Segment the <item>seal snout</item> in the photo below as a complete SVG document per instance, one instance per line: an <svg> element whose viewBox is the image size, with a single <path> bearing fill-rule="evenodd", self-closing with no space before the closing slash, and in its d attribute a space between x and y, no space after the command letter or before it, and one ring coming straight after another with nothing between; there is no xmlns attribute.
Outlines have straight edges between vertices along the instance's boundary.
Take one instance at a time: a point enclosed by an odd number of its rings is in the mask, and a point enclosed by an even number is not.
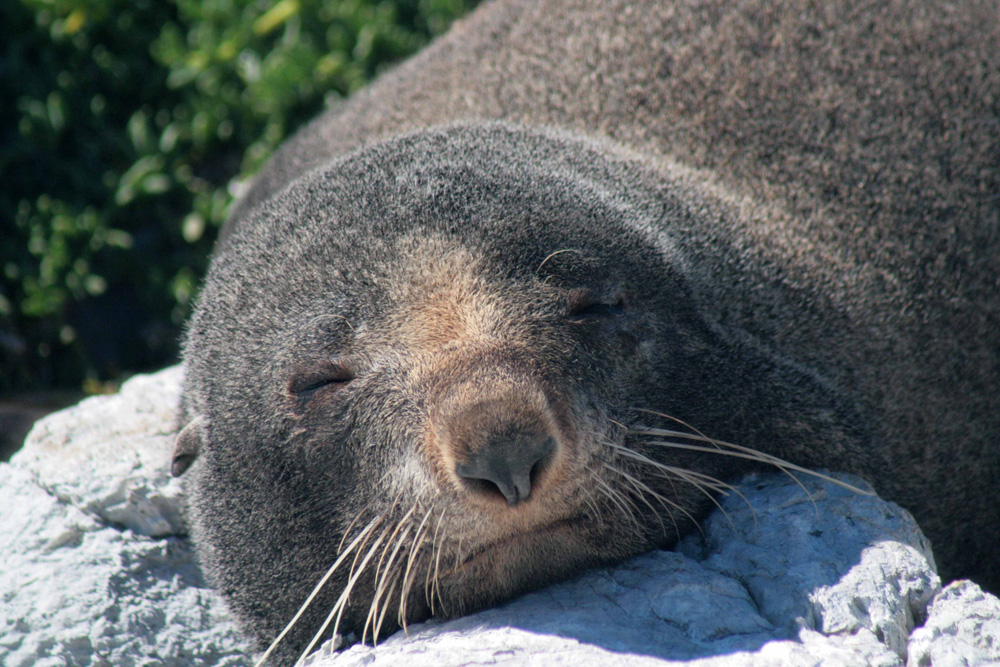
<svg viewBox="0 0 1000 667"><path fill-rule="evenodd" d="M516 425L511 425L502 431L488 435L483 446L479 448L465 462L456 464L455 471L473 493L492 495L499 491L511 507L529 499L533 483L537 483L539 476L550 461L556 448L555 438L544 431L526 431Z"/></svg>
<svg viewBox="0 0 1000 667"><path fill-rule="evenodd" d="M494 506L501 503L513 508L539 497L557 464L564 438L542 392L526 386L506 387L499 392L480 385L474 389L466 385L448 399L434 420L438 437L436 441L448 475L456 489L479 507Z"/></svg>

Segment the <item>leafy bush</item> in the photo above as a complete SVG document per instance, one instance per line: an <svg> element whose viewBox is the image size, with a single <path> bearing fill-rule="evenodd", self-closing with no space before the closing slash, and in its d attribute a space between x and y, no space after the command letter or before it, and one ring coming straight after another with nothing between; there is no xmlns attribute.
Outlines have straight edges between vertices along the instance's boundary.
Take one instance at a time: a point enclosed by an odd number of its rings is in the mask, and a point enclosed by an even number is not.
<svg viewBox="0 0 1000 667"><path fill-rule="evenodd" d="M236 185L257 170L286 135L323 107L364 85L386 64L414 52L467 8L466 0L13 0L0 4L0 215L4 227L0 258L0 394L49 387L95 386L134 371L163 365L176 358L178 338L216 234L223 221Z"/></svg>

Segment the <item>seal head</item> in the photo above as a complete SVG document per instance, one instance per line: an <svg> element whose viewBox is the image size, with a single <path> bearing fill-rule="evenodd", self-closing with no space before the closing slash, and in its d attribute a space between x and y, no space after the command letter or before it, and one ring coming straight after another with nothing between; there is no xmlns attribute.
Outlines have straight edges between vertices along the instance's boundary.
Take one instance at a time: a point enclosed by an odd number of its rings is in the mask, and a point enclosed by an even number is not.
<svg viewBox="0 0 1000 667"><path fill-rule="evenodd" d="M849 407L814 376L768 355L703 318L689 284L685 231L710 224L707 201L665 181L663 173L602 143L493 123L430 130L367 147L303 178L240 223L212 265L186 344L185 434L177 465L189 471L194 535L208 573L264 645L276 637L321 580L325 582L280 649L296 656L330 616L340 629L369 637L431 614L459 615L596 566L669 545L689 528L728 476L751 465L695 432L781 455L794 445L823 448L827 464L841 451L858 469L865 437ZM642 430L651 424L670 431L687 444Z"/></svg>

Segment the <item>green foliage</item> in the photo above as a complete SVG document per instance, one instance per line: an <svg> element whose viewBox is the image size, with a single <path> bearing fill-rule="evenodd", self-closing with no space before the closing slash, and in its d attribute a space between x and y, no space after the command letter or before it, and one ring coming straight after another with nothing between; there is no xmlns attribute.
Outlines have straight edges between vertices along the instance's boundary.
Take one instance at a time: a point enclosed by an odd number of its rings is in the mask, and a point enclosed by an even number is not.
<svg viewBox="0 0 1000 667"><path fill-rule="evenodd" d="M321 109L369 82L382 67L415 51L472 4L461 0L17 0L0 3L0 226L0 393L55 386L71 387L170 362L214 239L230 205L233 186L254 173L288 134Z"/></svg>

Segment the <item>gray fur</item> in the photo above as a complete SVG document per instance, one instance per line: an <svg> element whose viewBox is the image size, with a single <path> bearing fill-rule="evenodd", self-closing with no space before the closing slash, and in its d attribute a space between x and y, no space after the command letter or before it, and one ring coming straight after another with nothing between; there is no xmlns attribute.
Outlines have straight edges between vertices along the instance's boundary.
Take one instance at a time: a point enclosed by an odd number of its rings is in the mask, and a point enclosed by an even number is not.
<svg viewBox="0 0 1000 667"><path fill-rule="evenodd" d="M880 494L908 508L931 538L945 577L970 576L996 591L1000 538L1000 161L1000 15L994 2L614 2L539 3L511 1L488 3L420 54L289 140L236 207L210 271L187 341L184 420L203 419L198 460L191 469L192 515L201 556L216 583L263 642L277 633L336 555L336 544L365 502L387 503L384 475L411 496L433 477L420 453L422 389L392 341L402 304L398 295L421 241L471 250L510 329L500 339L534 344L543 387L563 383L580 416L585 402L601 414L579 418L611 438L613 421L668 426L630 411L634 406L668 413L719 439L738 442L804 465L855 471L871 480ZM571 550L543 556L552 569L528 573L508 590L450 592L453 614L675 539L646 516L641 539L620 526L597 526L580 541L606 545L574 562ZM584 340L561 324L551 290L609 283L632 291L628 314ZM345 351L367 364L344 398L321 399L326 413L288 399L289 376ZM722 477L743 469L735 460L668 453L668 461ZM696 515L708 505L698 493L659 486ZM526 378L528 361L496 358L498 377ZM308 623L323 616L340 590L328 594ZM637 343L628 353L608 347L626 336ZM289 642L302 646L312 627Z"/></svg>

